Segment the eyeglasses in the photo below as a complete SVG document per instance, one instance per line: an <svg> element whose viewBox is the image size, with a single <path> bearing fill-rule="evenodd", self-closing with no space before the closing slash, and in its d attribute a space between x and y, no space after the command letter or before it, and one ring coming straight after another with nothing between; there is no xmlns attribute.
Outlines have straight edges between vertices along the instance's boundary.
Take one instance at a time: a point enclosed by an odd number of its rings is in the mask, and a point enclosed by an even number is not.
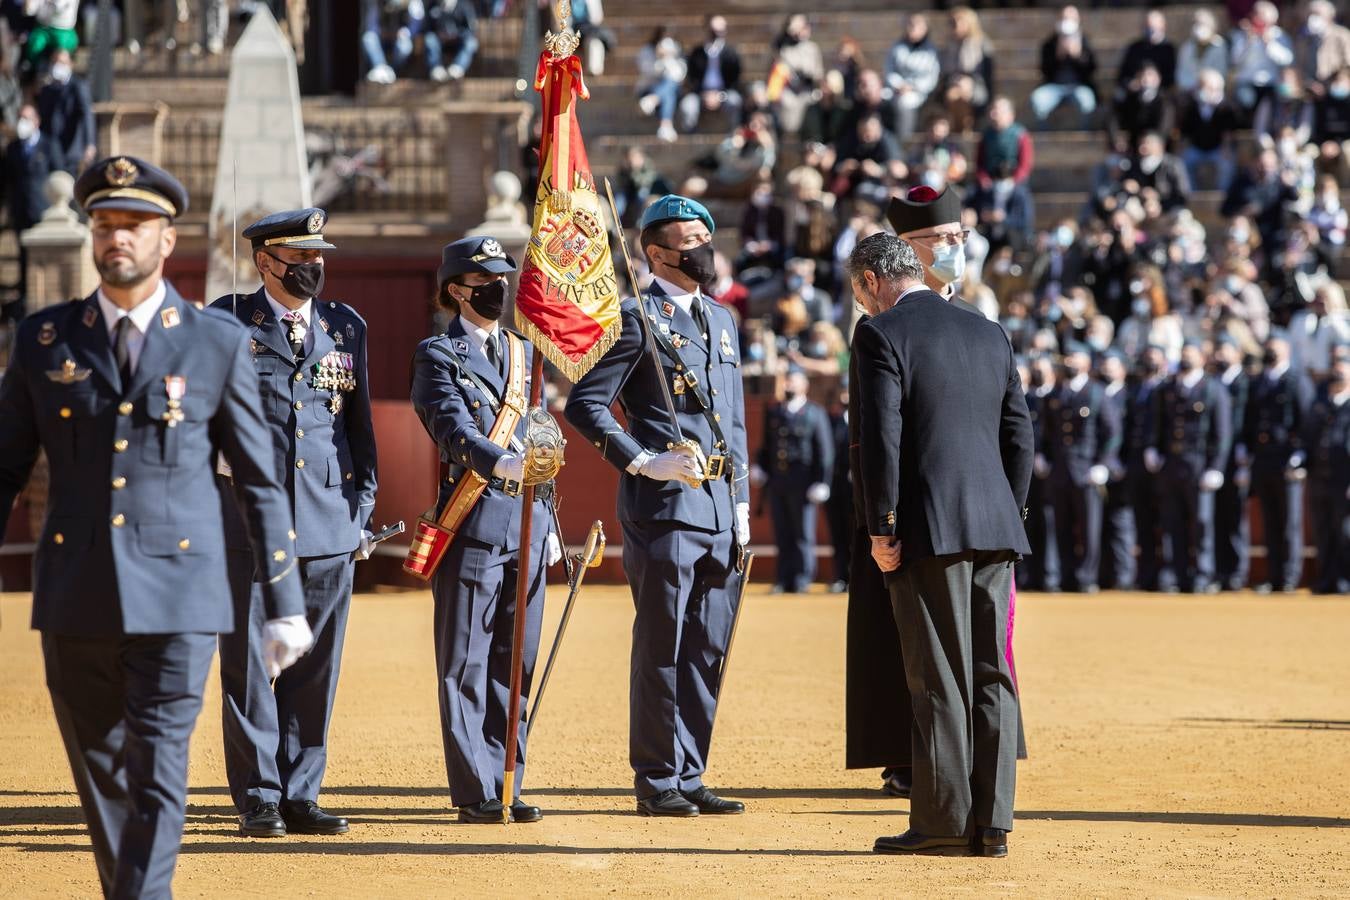
<svg viewBox="0 0 1350 900"><path fill-rule="evenodd" d="M944 246L961 245L966 242L970 233L968 228L957 232L945 233L933 232L909 236L907 240L912 241L920 241L938 247Z"/></svg>

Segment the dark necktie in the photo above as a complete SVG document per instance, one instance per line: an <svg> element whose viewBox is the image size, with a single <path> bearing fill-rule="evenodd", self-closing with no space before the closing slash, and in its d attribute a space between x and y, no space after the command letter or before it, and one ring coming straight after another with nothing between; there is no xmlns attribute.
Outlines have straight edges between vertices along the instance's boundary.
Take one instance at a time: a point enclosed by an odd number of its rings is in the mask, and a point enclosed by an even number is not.
<svg viewBox="0 0 1350 900"><path fill-rule="evenodd" d="M115 327L114 350L123 392L127 391L130 385L132 377L132 371L129 342L131 332L134 327L128 315L121 317Z"/></svg>
<svg viewBox="0 0 1350 900"><path fill-rule="evenodd" d="M298 360L304 357L304 326L302 316L296 311L290 311L283 317L283 321L287 323L288 329L288 340L294 356Z"/></svg>
<svg viewBox="0 0 1350 900"><path fill-rule="evenodd" d="M500 374L502 369L497 335L492 335L486 338L484 345L484 350L488 359Z"/></svg>
<svg viewBox="0 0 1350 900"><path fill-rule="evenodd" d="M695 296L690 307L690 314L699 332L703 337L705 341L709 339L709 331L706 316L701 298Z"/></svg>

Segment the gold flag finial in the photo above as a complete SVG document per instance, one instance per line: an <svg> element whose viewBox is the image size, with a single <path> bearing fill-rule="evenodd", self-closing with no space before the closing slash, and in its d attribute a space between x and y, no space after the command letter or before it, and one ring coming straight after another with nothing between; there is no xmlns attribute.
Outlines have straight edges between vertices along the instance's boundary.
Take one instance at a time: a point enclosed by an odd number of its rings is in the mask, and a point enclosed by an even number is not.
<svg viewBox="0 0 1350 900"><path fill-rule="evenodd" d="M544 42L547 50L554 58L563 59L574 54L581 44L579 34L569 28L569 21L571 17L571 0L558 0L555 10L558 32L548 31L545 36Z"/></svg>

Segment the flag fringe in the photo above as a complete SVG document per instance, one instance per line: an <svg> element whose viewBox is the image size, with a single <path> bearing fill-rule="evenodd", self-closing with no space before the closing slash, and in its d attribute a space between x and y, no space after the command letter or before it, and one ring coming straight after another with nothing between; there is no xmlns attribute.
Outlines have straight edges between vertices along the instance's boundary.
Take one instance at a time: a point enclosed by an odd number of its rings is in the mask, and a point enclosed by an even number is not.
<svg viewBox="0 0 1350 900"><path fill-rule="evenodd" d="M613 324L606 328L585 355L577 359L570 358L558 348L551 337L540 329L517 309L515 326L529 339L537 352L541 352L547 360L559 370L569 382L574 384L592 368L618 342L622 329L622 319L617 317Z"/></svg>

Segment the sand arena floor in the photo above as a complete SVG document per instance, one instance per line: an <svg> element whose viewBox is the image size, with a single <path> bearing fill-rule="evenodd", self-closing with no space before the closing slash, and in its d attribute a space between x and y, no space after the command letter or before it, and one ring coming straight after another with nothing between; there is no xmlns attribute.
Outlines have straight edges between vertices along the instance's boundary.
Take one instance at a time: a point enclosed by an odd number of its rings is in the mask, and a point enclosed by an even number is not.
<svg viewBox="0 0 1350 900"><path fill-rule="evenodd" d="M1342 897L1350 895L1350 692L1341 674L1350 628L1350 599L1103 595L1092 598L1026 595L1019 598L1017 652L1032 759L1020 767L1017 823L1008 860L876 857L869 851L875 836L905 829L907 804L881 795L877 773L843 770L844 599L822 594L784 599L752 588L735 650L706 781L750 808L744 817L649 821L634 814L626 757L628 636L632 606L623 587L592 587L582 596L534 738L525 795L546 810L542 823L507 827L457 825L448 806L434 692L428 593L363 595L354 601L323 802L353 820L346 837L248 841L237 838L223 773L217 683L213 677L193 745L187 832L175 886L179 897L407 897L512 895L723 896L1187 896ZM27 630L28 597L0 594L0 897L87 897L97 895L97 877L43 682L37 634ZM563 592L550 589L546 642L561 611Z"/></svg>

